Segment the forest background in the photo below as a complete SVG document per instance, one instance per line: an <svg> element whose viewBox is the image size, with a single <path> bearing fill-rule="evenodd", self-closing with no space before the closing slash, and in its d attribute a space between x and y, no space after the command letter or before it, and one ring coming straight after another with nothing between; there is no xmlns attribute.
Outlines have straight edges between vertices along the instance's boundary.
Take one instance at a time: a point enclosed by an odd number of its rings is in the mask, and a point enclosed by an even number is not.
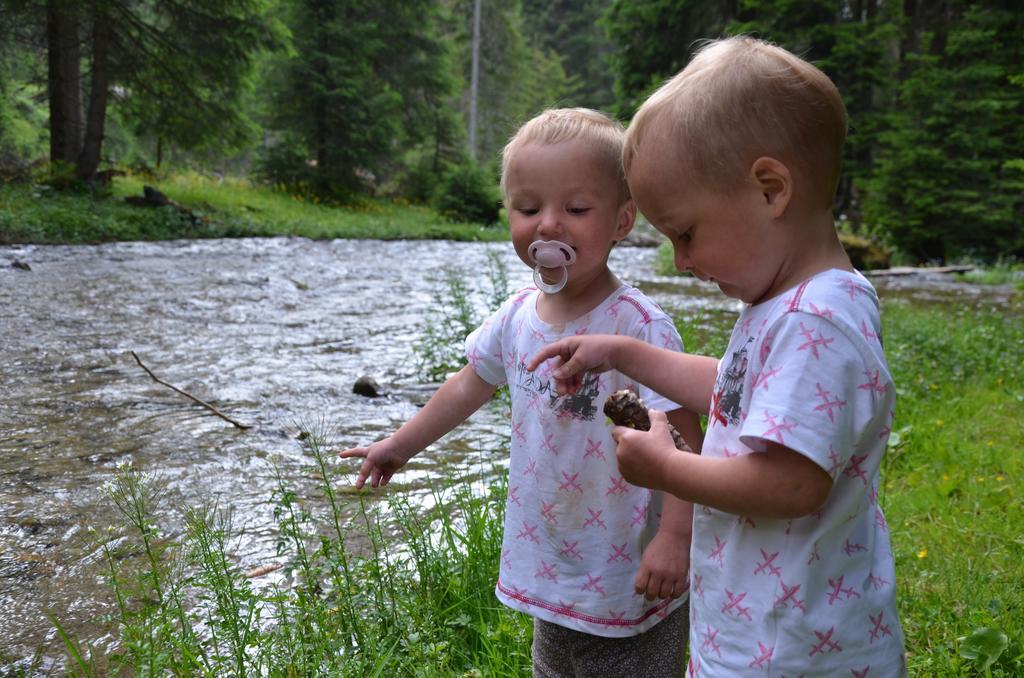
<svg viewBox="0 0 1024 678"><path fill-rule="evenodd" d="M289 0L0 0L0 175L6 185L23 180L62 188L109 178L111 171L195 170L208 174L240 176L313 200L352 206L370 200L424 204L453 220L492 225L500 221L496 177L499 150L516 126L546 106L589 106L626 120L649 92L684 66L700 39L744 32L774 41L819 65L838 84L850 113L851 127L835 214L841 231L882 242L900 263L1015 260L1024 253L1024 13L1016 0L620 0L489 1L459 0L384 0L380 2ZM0 223L0 240L24 240L11 224ZM478 68L474 68L474 9L479 9Z"/></svg>

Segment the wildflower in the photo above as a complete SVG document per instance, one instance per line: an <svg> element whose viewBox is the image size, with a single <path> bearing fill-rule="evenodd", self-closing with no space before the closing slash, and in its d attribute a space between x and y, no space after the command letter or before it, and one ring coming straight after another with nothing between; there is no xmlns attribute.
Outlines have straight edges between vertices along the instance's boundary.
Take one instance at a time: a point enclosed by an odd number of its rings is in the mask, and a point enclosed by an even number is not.
<svg viewBox="0 0 1024 678"><path fill-rule="evenodd" d="M928 550L926 549L922 549L917 553L917 557L920 559L926 558L928 555Z"/></svg>

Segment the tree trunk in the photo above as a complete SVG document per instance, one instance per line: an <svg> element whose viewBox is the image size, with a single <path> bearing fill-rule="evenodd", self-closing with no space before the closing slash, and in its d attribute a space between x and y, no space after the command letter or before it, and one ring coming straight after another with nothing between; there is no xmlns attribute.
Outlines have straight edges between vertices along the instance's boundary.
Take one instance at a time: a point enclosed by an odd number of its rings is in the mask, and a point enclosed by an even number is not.
<svg viewBox="0 0 1024 678"><path fill-rule="evenodd" d="M470 89L468 141L470 158L476 160L477 150L478 106L479 80L480 41L481 29L481 0L474 0L471 58L471 76Z"/></svg>
<svg viewBox="0 0 1024 678"><path fill-rule="evenodd" d="M77 177L83 181L93 181L100 161L105 123L105 113L108 97L110 78L109 50L112 34L108 17L99 9L94 16L93 31L93 46L91 84L87 124L83 148L77 160Z"/></svg>
<svg viewBox="0 0 1024 678"><path fill-rule="evenodd" d="M50 126L50 162L75 163L81 148L81 106L79 72L80 45L78 31L77 3L72 0L47 0L48 87Z"/></svg>

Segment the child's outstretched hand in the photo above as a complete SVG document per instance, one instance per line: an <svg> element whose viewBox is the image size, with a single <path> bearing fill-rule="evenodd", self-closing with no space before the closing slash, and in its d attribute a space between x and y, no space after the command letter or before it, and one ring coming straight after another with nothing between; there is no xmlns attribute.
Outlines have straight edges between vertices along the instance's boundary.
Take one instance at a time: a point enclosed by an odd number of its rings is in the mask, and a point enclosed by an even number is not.
<svg viewBox="0 0 1024 678"><path fill-rule="evenodd" d="M662 485L666 478L665 467L668 459L679 452L676 447L670 432L668 420L664 412L652 409L648 411L650 420L650 431L643 431L618 425L612 429L612 437L617 442L616 455L619 471L626 480L632 484L653 489L665 489Z"/></svg>
<svg viewBox="0 0 1024 678"><path fill-rule="evenodd" d="M527 366L527 371L534 371L545 361L552 358L557 358L556 366L551 375L555 382L556 390L563 395L571 395L581 387L583 373L587 371L597 373L615 369L612 358L618 339L613 335L590 335L566 338L543 347L530 361Z"/></svg>
<svg viewBox="0 0 1024 678"><path fill-rule="evenodd" d="M355 482L355 487L360 490L369 478L371 486L375 488L387 485L393 475L408 462L408 457L404 455L391 444L393 438L389 437L365 447L352 448L338 453L339 457L343 459L356 458L364 459Z"/></svg>

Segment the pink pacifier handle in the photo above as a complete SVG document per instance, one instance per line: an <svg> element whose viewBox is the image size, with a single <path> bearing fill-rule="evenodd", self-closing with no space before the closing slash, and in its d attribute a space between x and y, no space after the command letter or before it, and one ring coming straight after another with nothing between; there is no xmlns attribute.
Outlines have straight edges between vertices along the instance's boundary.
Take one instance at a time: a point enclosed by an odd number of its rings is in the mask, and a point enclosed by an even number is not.
<svg viewBox="0 0 1024 678"><path fill-rule="evenodd" d="M559 241L548 241L536 240L529 246L528 253L531 260L536 264L533 275L535 285L545 293L554 294L562 290L567 282L568 278L568 267L574 263L576 258L575 251L568 245ZM559 282L552 284L546 283L541 274L541 268L554 269L561 268L561 276Z"/></svg>
<svg viewBox="0 0 1024 678"><path fill-rule="evenodd" d="M548 241L536 240L529 247L529 256L534 263L547 268L556 268L562 266L572 265L576 259L575 251L568 245L557 240Z"/></svg>

